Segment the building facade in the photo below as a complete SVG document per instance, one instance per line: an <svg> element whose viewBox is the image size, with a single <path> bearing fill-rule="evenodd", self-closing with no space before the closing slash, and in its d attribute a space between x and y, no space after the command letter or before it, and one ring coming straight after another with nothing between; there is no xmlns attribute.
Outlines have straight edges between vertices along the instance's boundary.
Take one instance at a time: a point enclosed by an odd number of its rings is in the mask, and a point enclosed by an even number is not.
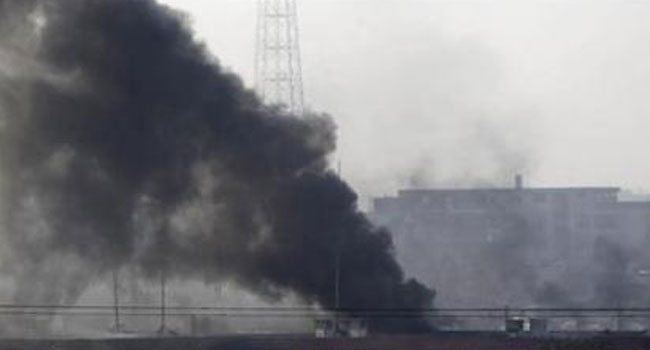
<svg viewBox="0 0 650 350"><path fill-rule="evenodd" d="M370 216L376 224L387 227L393 234L397 257L409 276L417 277L438 291L437 302L440 307L567 306L622 306L636 303L646 305L647 297L640 295L650 281L650 262L645 256L644 247L650 246L650 201L619 201L619 188L610 187L540 188L525 188L518 176L512 188L432 189L412 189L399 191L396 196L375 198Z"/></svg>

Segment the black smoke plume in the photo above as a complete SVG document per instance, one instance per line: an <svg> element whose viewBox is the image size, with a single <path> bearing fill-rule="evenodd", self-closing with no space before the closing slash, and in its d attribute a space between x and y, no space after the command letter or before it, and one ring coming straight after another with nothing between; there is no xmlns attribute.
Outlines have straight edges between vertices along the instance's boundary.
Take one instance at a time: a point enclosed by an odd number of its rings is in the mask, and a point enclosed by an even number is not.
<svg viewBox="0 0 650 350"><path fill-rule="evenodd" d="M335 147L333 122L324 115L309 115L297 119L278 108L263 105L233 74L226 73L202 45L195 43L182 15L149 0L88 0L42 1L2 0L0 52L0 159L3 239L11 249L11 263L4 267L18 277L18 296L46 275L57 282L36 293L60 293L43 299L72 302L84 289L88 279L124 265L138 266L150 279L164 273L177 278L193 278L211 281L230 279L265 296L278 297L290 290L327 308L333 308L335 271L340 266L340 308L430 308L434 293L415 281L406 281L394 257L390 234L371 225L357 208L357 195L327 167L327 156ZM374 329L399 331L427 329L427 323L419 318L399 321L373 320Z"/></svg>

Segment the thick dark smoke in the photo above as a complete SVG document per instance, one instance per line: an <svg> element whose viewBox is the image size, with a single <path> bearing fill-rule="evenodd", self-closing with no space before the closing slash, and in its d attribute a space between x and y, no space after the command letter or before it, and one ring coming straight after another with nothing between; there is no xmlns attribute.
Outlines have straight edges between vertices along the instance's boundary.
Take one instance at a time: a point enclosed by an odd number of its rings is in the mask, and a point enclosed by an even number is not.
<svg viewBox="0 0 650 350"><path fill-rule="evenodd" d="M56 276L57 283L48 287L61 293L47 299L73 302L90 278L127 264L137 266L151 279L162 273L178 278L195 278L213 281L229 278L261 294L276 298L291 290L330 309L334 306L336 266L340 266L341 308L430 308L434 293L415 281L406 281L395 260L389 233L372 226L358 209L356 193L327 168L327 155L335 148L334 127L329 117L312 115L297 119L278 109L263 105L234 75L225 73L201 45L195 43L181 15L148 0L88 0L42 1L2 0L0 55L0 157L3 239L12 249L11 262L6 269L18 276L18 296L42 276ZM372 321L375 329L398 331L427 329L426 322L420 319L405 321Z"/></svg>
<svg viewBox="0 0 650 350"><path fill-rule="evenodd" d="M594 257L595 264L594 273L594 292L593 299L597 305L611 305L617 307L639 307L646 304L647 296L647 286L640 282L634 270L634 263L640 261L639 254L632 249L610 238L598 237L594 243Z"/></svg>

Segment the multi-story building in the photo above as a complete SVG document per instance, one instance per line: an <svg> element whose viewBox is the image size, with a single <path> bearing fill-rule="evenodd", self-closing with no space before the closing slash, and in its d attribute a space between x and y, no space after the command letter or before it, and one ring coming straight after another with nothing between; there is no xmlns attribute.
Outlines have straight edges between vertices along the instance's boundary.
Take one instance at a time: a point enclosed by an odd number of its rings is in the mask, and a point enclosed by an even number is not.
<svg viewBox="0 0 650 350"><path fill-rule="evenodd" d="M642 303L646 300L631 300L633 289L650 281L649 261L642 250L650 241L650 201L619 201L619 187L524 188L522 178L518 176L512 188L432 189L411 189L399 191L396 196L375 198L370 215L374 222L392 230L397 257L409 275L418 278L438 290L438 305L443 306L556 306L581 305L597 306Z"/></svg>

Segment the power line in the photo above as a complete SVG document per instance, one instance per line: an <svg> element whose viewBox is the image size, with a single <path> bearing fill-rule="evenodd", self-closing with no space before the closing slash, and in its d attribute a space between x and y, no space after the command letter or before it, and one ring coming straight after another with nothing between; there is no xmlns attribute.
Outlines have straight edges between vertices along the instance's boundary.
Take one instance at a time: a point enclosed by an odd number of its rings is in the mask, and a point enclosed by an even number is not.
<svg viewBox="0 0 650 350"><path fill-rule="evenodd" d="M538 314L543 313L572 315L585 314L589 315L596 314L610 314L614 313L637 314L650 314L650 307L633 307L623 308L607 307L585 308L455 308L348 308L324 309L313 306L279 307L270 306L258 307L208 306L183 306L165 305L166 312L190 311L195 312L208 312L261 314L282 313L321 313L336 312L356 314L421 314L472 315L492 313L502 315L506 310L510 315L527 314ZM23 312L20 310L29 310L59 312L69 310L83 311L88 310L96 310L113 314L116 307L120 310L145 311L151 311L152 315L160 315L161 305L96 304L74 305L39 304L0 304L0 313L7 312Z"/></svg>

